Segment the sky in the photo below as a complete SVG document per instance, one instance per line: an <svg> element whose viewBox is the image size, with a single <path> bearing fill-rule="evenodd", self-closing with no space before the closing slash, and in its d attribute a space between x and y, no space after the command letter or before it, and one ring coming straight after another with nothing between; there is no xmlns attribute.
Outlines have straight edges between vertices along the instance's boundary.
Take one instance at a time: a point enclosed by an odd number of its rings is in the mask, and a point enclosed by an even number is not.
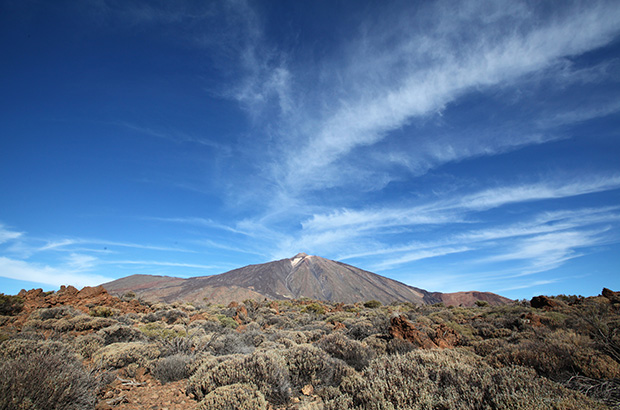
<svg viewBox="0 0 620 410"><path fill-rule="evenodd" d="M58 289L60 285L91 286L137 273L186 277L217 274L246 265L293 257L299 251L340 261L431 291L490 291L515 299L558 294L597 295L605 287L620 291L620 2L612 1L337 1L269 1L0 0L0 292L13 295L23 288Z"/></svg>

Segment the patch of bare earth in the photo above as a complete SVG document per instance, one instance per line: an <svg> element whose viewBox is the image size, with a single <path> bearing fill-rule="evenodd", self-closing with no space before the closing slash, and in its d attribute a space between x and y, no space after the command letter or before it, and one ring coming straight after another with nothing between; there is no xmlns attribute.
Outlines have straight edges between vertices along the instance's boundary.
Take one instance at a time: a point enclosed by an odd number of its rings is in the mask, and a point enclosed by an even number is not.
<svg viewBox="0 0 620 410"><path fill-rule="evenodd" d="M117 379L105 388L98 398L98 402L96 406L96 410L173 410L191 410L198 409L198 403L186 394L187 380L184 380L163 384L154 378L149 374L144 374L144 368L143 371L138 371L135 378L129 378L117 377Z"/></svg>

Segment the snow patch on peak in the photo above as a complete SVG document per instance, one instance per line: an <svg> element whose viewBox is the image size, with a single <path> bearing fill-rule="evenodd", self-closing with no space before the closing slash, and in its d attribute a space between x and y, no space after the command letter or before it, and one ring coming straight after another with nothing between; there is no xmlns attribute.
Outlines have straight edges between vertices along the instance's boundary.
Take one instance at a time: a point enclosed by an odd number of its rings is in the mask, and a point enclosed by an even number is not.
<svg viewBox="0 0 620 410"><path fill-rule="evenodd" d="M308 257L308 255L304 253L300 253L296 255L291 259L292 268L298 265L304 258Z"/></svg>

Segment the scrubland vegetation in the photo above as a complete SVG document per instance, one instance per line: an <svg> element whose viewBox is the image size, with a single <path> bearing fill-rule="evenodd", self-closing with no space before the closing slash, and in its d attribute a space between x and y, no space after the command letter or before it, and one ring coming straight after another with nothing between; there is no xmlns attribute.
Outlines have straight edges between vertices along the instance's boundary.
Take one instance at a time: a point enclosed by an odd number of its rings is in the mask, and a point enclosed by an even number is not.
<svg viewBox="0 0 620 410"><path fill-rule="evenodd" d="M246 301L229 305L152 304L141 302L135 311L127 307L72 305L70 299L54 306L41 307L50 295L39 295L36 303L2 295L0 323L0 409L73 409L152 408L143 403L128 403L122 394L129 389L149 389L139 379L154 378L156 384L182 383L187 400L199 409L349 409L370 410L409 409L620 409L620 298L612 291L603 296L587 298L560 296L546 299L534 309L528 300L494 308L481 303L474 307L419 306L403 303L386 306L372 300L349 305L306 300L280 301Z"/></svg>

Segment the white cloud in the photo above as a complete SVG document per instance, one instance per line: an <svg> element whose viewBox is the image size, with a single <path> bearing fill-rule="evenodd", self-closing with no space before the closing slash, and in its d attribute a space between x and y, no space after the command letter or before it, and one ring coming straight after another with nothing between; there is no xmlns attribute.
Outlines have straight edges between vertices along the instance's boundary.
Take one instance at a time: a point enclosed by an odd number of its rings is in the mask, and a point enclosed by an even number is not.
<svg viewBox="0 0 620 410"><path fill-rule="evenodd" d="M0 224L0 244L8 242L18 238L23 235L23 232L12 231L5 228L4 225Z"/></svg>
<svg viewBox="0 0 620 410"><path fill-rule="evenodd" d="M463 246L459 247L438 247L433 249L421 250L414 252L408 252L403 256L396 258L383 260L383 261L373 266L373 269L379 271L391 269L397 266L424 259L437 257L466 252L473 249L470 247Z"/></svg>
<svg viewBox="0 0 620 410"><path fill-rule="evenodd" d="M101 262L106 264L125 265L142 265L146 266L150 265L157 266L183 267L184 268L210 269L216 268L215 266L198 264L184 263L161 261L137 260L110 260L110 261Z"/></svg>
<svg viewBox="0 0 620 410"><path fill-rule="evenodd" d="M42 264L37 264L19 260L11 259L0 255L0 276L11 279L49 285L59 287L62 285L71 285L80 288L86 286L95 286L113 280L111 278L100 275L74 270L57 268Z"/></svg>
<svg viewBox="0 0 620 410"><path fill-rule="evenodd" d="M386 138L389 132L405 126L414 118L436 113L468 91L497 85L503 87L524 75L542 71L556 63L559 59L596 48L612 40L619 30L617 22L620 17L618 8L602 3L582 7L567 3L564 11L556 13L543 24L533 17L533 10L524 10L514 15L499 12L495 19L485 19L486 13L470 14L471 10L488 8L488 2L475 2L475 6L459 13L438 13L422 9L418 16L406 20L407 30L390 20L390 25L366 31L359 41L346 43L348 56L338 68L334 68L322 77L337 79L320 87L309 85L325 108L315 117L306 116L302 124L297 121L285 133L299 136L296 144L283 150L290 153L284 166L277 164L275 174L283 177L286 189L292 190L313 189L356 183L330 168L342 168L342 161L357 148L375 144ZM469 140L466 145L455 141L454 150L447 153L444 145L439 146L418 136L411 136L420 141L415 152L408 153L410 163L428 162L441 163L471 156L501 152L512 147L547 141L550 137L506 139L499 135L490 140ZM417 20L430 17L431 22L423 26L429 30L423 34L415 30ZM390 39L390 48L381 44ZM501 4L510 8L510 2Z"/></svg>

